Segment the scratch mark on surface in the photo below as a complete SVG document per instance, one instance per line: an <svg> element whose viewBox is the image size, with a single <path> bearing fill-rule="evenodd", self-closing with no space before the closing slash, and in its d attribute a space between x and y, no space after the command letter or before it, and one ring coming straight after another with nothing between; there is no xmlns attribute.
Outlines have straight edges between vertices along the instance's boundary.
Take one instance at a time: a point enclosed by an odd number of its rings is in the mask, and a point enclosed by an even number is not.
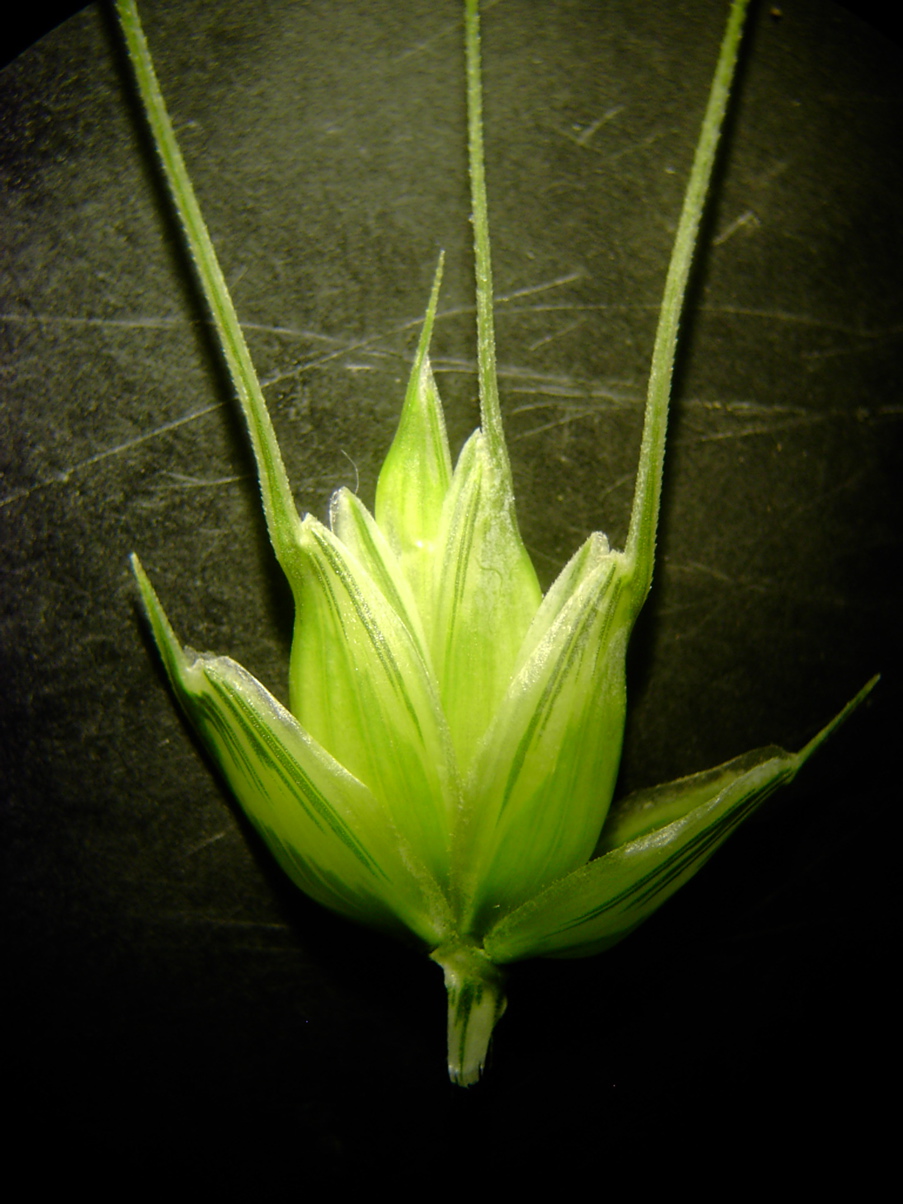
<svg viewBox="0 0 903 1204"><path fill-rule="evenodd" d="M396 56L394 62L400 63L417 55L430 54L438 44L445 42L451 37L458 38L458 22L448 22L431 37L418 40L413 43L406 49Z"/></svg>
<svg viewBox="0 0 903 1204"><path fill-rule="evenodd" d="M546 294L586 278L586 272L575 271L495 296L499 318L509 320L524 315L567 314L572 320L561 328L535 340L527 350L535 351L569 334L583 324L587 313L642 311L658 312L659 302L624 304L579 304L567 301L536 300ZM266 388L357 353L393 362L401 357L378 346L386 340L422 327L423 317L406 320L365 338L351 340L286 325L243 323L243 329L285 338L309 340L329 347L273 373L260 382ZM505 369L500 373L511 393L575 399L579 408L513 437L517 441L598 413L598 401L619 406L641 404L636 385L626 384L620 393L566 377L548 379L518 367ZM799 358L811 360L858 354L903 333L902 325L873 330L822 319L808 314L730 305L703 305L703 313L813 328L856 340L855 345L802 351ZM805 410L751 403L714 403L683 399L682 408L702 407L723 409L729 413L758 413L762 421L743 429L700 434L698 443L767 435L840 417L840 411L812 413ZM94 454L32 484L0 498L1 509L50 486L67 483L72 475L203 417L227 403L218 401ZM38 326L42 324L130 331L170 330L203 324L179 317L152 317L104 318L63 315L0 313L0 321ZM186 487L199 488L230 484L244 478L230 476L206 480L172 475ZM475 374L473 361L449 361L433 364L437 372ZM723 242L740 227L757 221L752 211L745 211L715 241ZM473 313L473 304L448 309L436 315L436 323ZM869 419L898 418L900 407L886 406L859 416ZM366 360L345 365L350 372L375 372L380 366Z"/></svg>
<svg viewBox="0 0 903 1204"><path fill-rule="evenodd" d="M69 325L83 327L91 326L129 329L168 329L183 325L195 324L175 317L167 318L132 318L114 319L46 314L35 314L1 313L0 320L5 322L26 325Z"/></svg>
<svg viewBox="0 0 903 1204"><path fill-rule="evenodd" d="M532 352L557 340L566 336L582 326L585 319L578 318L561 329L551 333L544 337L539 339L528 345L527 350Z"/></svg>
<svg viewBox="0 0 903 1204"><path fill-rule="evenodd" d="M505 368L498 374L506 380L507 392L523 395L535 395L549 400L516 406L511 413L520 414L536 409L551 408L569 400L577 401L585 405L591 401L605 402L618 406L635 406L643 402L635 382L611 382L604 384L567 376L552 376L523 369Z"/></svg>
<svg viewBox="0 0 903 1204"><path fill-rule="evenodd" d="M576 313L659 311L660 297L645 303L577 303L564 301L520 309L512 304L516 301L550 291L588 278L585 271L572 271L559 277L494 296L494 304L507 308L506 315L560 311ZM288 325L256 322L241 322L242 330L295 339L303 339L331 345L332 351L302 364L302 370L422 326L423 316L400 322L394 326L366 338L349 341L338 336ZM701 312L806 326L870 340L893 338L903 333L903 324L875 329L863 328L804 314L780 310L726 305L703 304L699 308ZM212 322L175 317L159 318L141 317L114 319L65 315L0 313L0 321L24 325L62 325L132 330L165 329L203 325L213 328ZM436 322L475 312L471 304L437 312ZM729 226L715 241L724 241L732 230ZM815 356L835 353L815 351L802 354ZM747 225L750 219L744 214L737 221Z"/></svg>
<svg viewBox="0 0 903 1204"><path fill-rule="evenodd" d="M543 282L537 285L527 286L509 293L497 295L494 299L495 304L504 304L513 300L558 288L585 278L587 273L580 271L574 271L549 281Z"/></svg>
<svg viewBox="0 0 903 1204"><path fill-rule="evenodd" d="M718 235L712 241L712 246L719 246L724 244L738 231L747 226L753 229L759 228L761 223L756 214L751 210L746 210L737 217Z"/></svg>
<svg viewBox="0 0 903 1204"><path fill-rule="evenodd" d="M669 131L662 128L653 131L640 140L625 147L609 156L607 160L609 164L613 164L630 155L644 151L667 136Z"/></svg>
<svg viewBox="0 0 903 1204"><path fill-rule="evenodd" d="M47 479L8 495L0 500L0 509L55 484L67 484L73 474L133 448L137 446L205 416L221 408L225 403L217 402L176 419L174 419L140 435L97 453L64 469Z"/></svg>
<svg viewBox="0 0 903 1204"><path fill-rule="evenodd" d="M186 859L192 856L229 835L228 830L223 830L187 848L182 854L182 860Z"/></svg>
<svg viewBox="0 0 903 1204"><path fill-rule="evenodd" d="M159 475L169 477L185 488L201 488L216 487L236 483L250 478L250 474L246 474L204 479L169 470L165 470Z"/></svg>
<svg viewBox="0 0 903 1204"><path fill-rule="evenodd" d="M509 443L521 442L551 430L572 424L584 418L591 418L599 412L596 408L588 407L583 409L574 409L557 419L551 420L514 435L509 435L508 439Z"/></svg>
<svg viewBox="0 0 903 1204"><path fill-rule="evenodd" d="M18 325L91 327L132 330L169 330L199 326L206 326L213 330L214 322L197 319L186 319L179 317L141 317L116 319L49 314L0 313L0 321ZM240 324L243 330L333 344L342 342L339 338L318 332L291 326L245 321Z"/></svg>
<svg viewBox="0 0 903 1204"><path fill-rule="evenodd" d="M586 145L596 132L603 126L620 114L625 109L624 105L615 106L608 110L599 118L589 126L582 131L576 140L581 145Z"/></svg>
<svg viewBox="0 0 903 1204"><path fill-rule="evenodd" d="M344 343L330 351L284 370L277 370L261 380L262 387L266 388L285 380L294 378L312 370L357 352L365 351L379 344L385 340L422 327L424 318L420 316L402 321L394 326L363 338ZM584 274L580 272L573 272L556 279L520 289L494 298L495 305L504 306L514 300L559 288L582 278ZM470 304L437 312L435 319L437 325L443 321L475 312L475 305Z"/></svg>
<svg viewBox="0 0 903 1204"><path fill-rule="evenodd" d="M556 132L578 146L585 147L600 128L615 118L626 108L623 104L611 108L594 121L582 128L576 123L569 128L565 127L553 126Z"/></svg>
<svg viewBox="0 0 903 1204"><path fill-rule="evenodd" d="M741 430L729 430L713 432L699 436L693 441L698 444L748 438L765 435L772 436L784 431L816 425L840 416L846 416L846 411L803 412L780 419L775 416L770 416L770 420L745 427Z"/></svg>
<svg viewBox="0 0 903 1204"><path fill-rule="evenodd" d="M782 322L793 325L802 325L865 339L885 338L903 333L903 326L896 325L876 330L853 326L808 315L779 310L773 310L724 305L702 305L699 310L713 314L758 319L771 322Z"/></svg>
<svg viewBox="0 0 903 1204"><path fill-rule="evenodd" d="M442 28L430 37L419 40L395 57L395 62L401 62L413 56L432 49L437 43L445 41L450 38L459 39L459 24L456 20L444 24ZM483 14L496 6L501 0L484 0L481 7Z"/></svg>

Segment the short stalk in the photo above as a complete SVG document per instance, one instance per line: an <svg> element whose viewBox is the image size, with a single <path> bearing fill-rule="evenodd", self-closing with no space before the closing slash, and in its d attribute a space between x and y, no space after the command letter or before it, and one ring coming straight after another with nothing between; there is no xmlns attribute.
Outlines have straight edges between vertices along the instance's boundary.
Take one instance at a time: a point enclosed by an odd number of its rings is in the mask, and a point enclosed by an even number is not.
<svg viewBox="0 0 903 1204"><path fill-rule="evenodd" d="M502 971L490 961L478 947L463 942L438 947L430 957L443 968L448 999L448 1067L451 1081L462 1086L470 1086L478 1081L485 1065L489 1043L495 1025L506 1008Z"/></svg>

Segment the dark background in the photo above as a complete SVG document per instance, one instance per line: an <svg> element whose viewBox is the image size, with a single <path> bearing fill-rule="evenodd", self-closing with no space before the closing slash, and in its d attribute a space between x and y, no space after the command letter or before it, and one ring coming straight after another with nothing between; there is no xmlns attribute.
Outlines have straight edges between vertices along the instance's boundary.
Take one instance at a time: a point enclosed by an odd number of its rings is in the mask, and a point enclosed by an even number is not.
<svg viewBox="0 0 903 1204"><path fill-rule="evenodd" d="M77 0L40 0L35 3L19 7L14 20L7 21L0 35L0 67L10 62L45 34L73 14L87 6ZM900 22L898 12L884 0L842 0L841 6L858 17L862 21L869 24L899 45L900 41Z"/></svg>
<svg viewBox="0 0 903 1204"><path fill-rule="evenodd" d="M760 1167L875 1166L890 1130L883 1102L890 1055L891 880L899 786L891 776L899 715L901 264L900 51L840 6L805 0L753 9L737 97L682 344L655 588L632 644L623 790L695 771L772 740L797 749L878 669L885 677L867 707L644 929L600 959L515 966L487 1079L468 1093L446 1083L441 972L425 959L323 913L283 880L222 789L174 708L138 615L125 557L138 550L184 640L234 657L284 698L291 606L267 545L249 459L161 191L111 25L90 5L12 63L0 78L3 183L2 642L8 1092L26 1135L47 1134L75 1172L101 1175L125 1157L134 1173L190 1167L209 1182L247 1166L297 1176L297 1185L366 1175L467 1187L468 1175L591 1169L597 1182L648 1162L702 1179L726 1154L746 1177ZM323 515L331 490L356 481L367 504L396 419L439 248L448 256L433 351L455 449L476 422L462 62L457 3L216 3L141 6L164 91L271 404L300 507ZM545 584L592 528L623 542L639 438L643 390L669 248L726 12L724 3L499 2L484 14L486 130L502 388L524 535Z"/></svg>

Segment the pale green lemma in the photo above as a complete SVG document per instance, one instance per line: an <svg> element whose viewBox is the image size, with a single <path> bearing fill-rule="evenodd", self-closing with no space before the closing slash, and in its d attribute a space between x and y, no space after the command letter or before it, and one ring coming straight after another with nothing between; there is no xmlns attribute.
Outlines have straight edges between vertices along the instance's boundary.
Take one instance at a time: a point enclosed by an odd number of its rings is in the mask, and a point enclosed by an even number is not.
<svg viewBox="0 0 903 1204"><path fill-rule="evenodd" d="M481 422L453 465L428 353L442 273L439 264L396 435L379 476L374 514L344 488L332 498L329 526L297 513L266 405L162 100L133 0L117 0L118 13L155 141L245 417L258 469L268 531L297 603L288 710L232 660L182 648L136 556L132 561L149 621L175 693L244 809L286 872L311 897L348 917L386 930L413 933L444 969L449 1002L448 1057L452 1080L469 1085L480 1076L492 1030L505 1005L501 965L536 955L582 956L605 949L643 921L694 873L738 824L779 785L792 779L814 750L874 686L874 679L799 753L763 748L703 773L630 796L611 809L625 720L625 655L629 636L652 578L669 394L680 311L738 50L747 0L733 1L679 225L655 343L635 496L625 551L612 551L603 535L591 534L544 596L518 530L496 380L486 188L484 177L477 1L466 0L464 13L471 179L475 244Z"/></svg>

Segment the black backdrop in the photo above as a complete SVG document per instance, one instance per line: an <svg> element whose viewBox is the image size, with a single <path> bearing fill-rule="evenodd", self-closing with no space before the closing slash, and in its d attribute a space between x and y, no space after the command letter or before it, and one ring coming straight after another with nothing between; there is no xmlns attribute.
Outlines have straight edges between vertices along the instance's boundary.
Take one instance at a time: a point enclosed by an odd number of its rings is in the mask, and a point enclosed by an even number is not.
<svg viewBox="0 0 903 1204"><path fill-rule="evenodd" d="M2 75L4 405L2 418L3 726L9 1093L26 1134L51 1133L56 1149L97 1174L119 1153L147 1172L185 1159L207 1175L245 1165L309 1175L474 1173L487 1150L500 1171L598 1168L681 1142L697 1173L725 1148L748 1169L793 1154L801 1167L850 1155L867 1165L881 1149L887 1059L894 741L899 711L900 204L900 52L838 6L794 0L756 8L682 347L656 585L632 646L624 790L694 771L771 740L797 748L877 669L886 674L870 705L654 921L604 958L516 966L486 1081L466 1094L445 1081L442 978L433 964L318 910L285 882L239 816L175 711L138 617L125 557L137 549L185 641L234 656L284 698L291 616L289 598L267 547L249 460L148 150L111 24L91 5L21 56ZM456 447L476 422L460 36L456 3L214 3L141 6L161 81L271 403L300 506L322 515L331 490L357 481L367 503L394 423L439 247L448 257L433 353ZM590 529L623 540L651 342L671 239L724 18L722 3L503 2L488 7L484 24L487 142L502 386L524 534L545 584Z"/></svg>

